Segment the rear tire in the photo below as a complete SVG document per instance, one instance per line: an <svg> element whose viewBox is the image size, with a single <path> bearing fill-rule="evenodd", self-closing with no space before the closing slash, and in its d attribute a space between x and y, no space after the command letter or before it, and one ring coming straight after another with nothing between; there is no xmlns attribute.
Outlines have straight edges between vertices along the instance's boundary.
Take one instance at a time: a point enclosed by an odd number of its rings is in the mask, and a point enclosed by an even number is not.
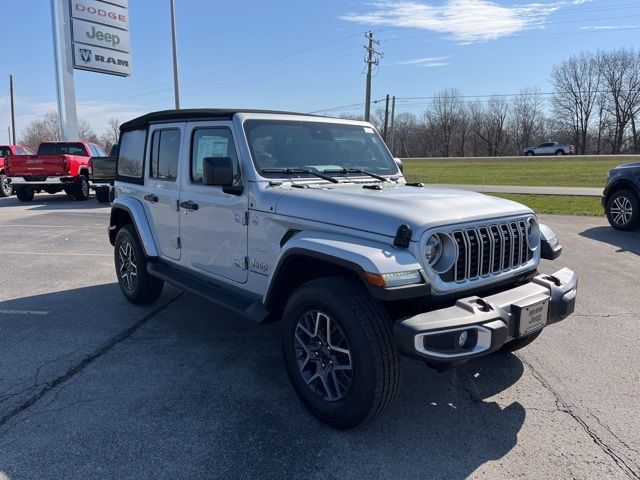
<svg viewBox="0 0 640 480"><path fill-rule="evenodd" d="M85 175L80 175L75 184L73 193L75 200L80 201L85 201L89 198L90 194L89 182Z"/></svg>
<svg viewBox="0 0 640 480"><path fill-rule="evenodd" d="M109 203L109 188L107 187L100 187L95 190L95 194L96 198L99 203Z"/></svg>
<svg viewBox="0 0 640 480"><path fill-rule="evenodd" d="M534 152L530 150L531 151L527 151L525 154L525 156L534 156L535 154Z"/></svg>
<svg viewBox="0 0 640 480"><path fill-rule="evenodd" d="M605 209L608 221L614 229L624 231L634 231L640 227L640 200L633 190L629 189L621 189L611 194L607 201Z"/></svg>
<svg viewBox="0 0 640 480"><path fill-rule="evenodd" d="M133 304L147 304L152 303L160 297L164 285L163 281L150 275L147 271L147 260L133 225L125 225L119 230L115 240L114 255L114 260L117 278L121 290L125 297Z"/></svg>
<svg viewBox="0 0 640 480"><path fill-rule="evenodd" d="M539 337L542 332L542 330L539 331L522 338L512 340L502 346L497 352L504 353L511 353L521 349L529 345L533 342Z"/></svg>
<svg viewBox="0 0 640 480"><path fill-rule="evenodd" d="M16 187L15 192L18 199L22 202L29 202L33 200L35 194L33 189L29 186L19 186L21 187Z"/></svg>
<svg viewBox="0 0 640 480"><path fill-rule="evenodd" d="M0 197L7 197L11 196L14 192L13 186L9 183L9 179L6 175L2 174L1 176L0 174Z"/></svg>
<svg viewBox="0 0 640 480"><path fill-rule="evenodd" d="M559 149L555 152L555 155L560 156L565 155L565 152L563 150Z"/></svg>
<svg viewBox="0 0 640 480"><path fill-rule="evenodd" d="M355 280L339 277L316 279L300 286L287 301L283 315L283 351L287 372L297 395L308 410L323 423L338 429L349 429L370 422L385 411L397 397L400 383L400 372L398 355L394 345L390 319L383 307L366 292Z"/></svg>

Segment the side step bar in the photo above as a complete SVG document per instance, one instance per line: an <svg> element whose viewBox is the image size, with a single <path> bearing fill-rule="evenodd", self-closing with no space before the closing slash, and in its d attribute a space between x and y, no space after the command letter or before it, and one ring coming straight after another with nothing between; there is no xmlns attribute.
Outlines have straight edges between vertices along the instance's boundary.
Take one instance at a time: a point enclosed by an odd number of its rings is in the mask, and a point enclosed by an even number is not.
<svg viewBox="0 0 640 480"><path fill-rule="evenodd" d="M161 261L150 261L147 265L147 270L149 274L177 287L184 290L202 297L237 314L249 319L258 324L263 323L268 316L268 312L261 301L248 298L212 283L192 277L173 267Z"/></svg>

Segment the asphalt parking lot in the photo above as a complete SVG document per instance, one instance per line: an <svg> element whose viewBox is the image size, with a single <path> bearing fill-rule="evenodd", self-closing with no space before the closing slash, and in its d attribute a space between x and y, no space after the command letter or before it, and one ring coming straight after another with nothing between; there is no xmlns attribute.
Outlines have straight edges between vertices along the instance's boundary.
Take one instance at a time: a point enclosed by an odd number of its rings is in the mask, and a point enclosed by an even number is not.
<svg viewBox="0 0 640 480"><path fill-rule="evenodd" d="M106 237L109 209L94 200L75 202L61 195L41 195L31 204L21 204L14 198L0 200L0 479L99 478L404 478L640 478L640 233L619 233L609 228L604 218L542 216L557 232L566 251L554 264L545 262L540 269L546 272L568 265L581 275L576 315L546 330L536 343L514 355L486 357L440 375L416 361L403 360L404 380L398 403L379 421L355 431L337 432L316 422L302 407L288 383L280 355L278 324L253 326L191 295L166 287L161 300L148 308L127 304L115 283L111 247Z"/></svg>

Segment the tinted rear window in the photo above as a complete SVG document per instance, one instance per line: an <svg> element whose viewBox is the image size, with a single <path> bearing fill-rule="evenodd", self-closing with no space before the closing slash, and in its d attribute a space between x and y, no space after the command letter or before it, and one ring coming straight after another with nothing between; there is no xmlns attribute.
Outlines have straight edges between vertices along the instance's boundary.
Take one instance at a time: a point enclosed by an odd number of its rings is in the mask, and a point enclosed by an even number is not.
<svg viewBox="0 0 640 480"><path fill-rule="evenodd" d="M56 155L65 154L83 156L88 156L82 143L50 143L48 144L41 144L38 149L38 155Z"/></svg>
<svg viewBox="0 0 640 480"><path fill-rule="evenodd" d="M0 147L0 157L5 157L10 155L10 151L8 147L6 147L2 146L4 147Z"/></svg>
<svg viewBox="0 0 640 480"><path fill-rule="evenodd" d="M137 130L133 131L124 132L121 137L118 159L117 160L117 172L118 176L130 177L140 179L142 179L146 138L146 130Z"/></svg>

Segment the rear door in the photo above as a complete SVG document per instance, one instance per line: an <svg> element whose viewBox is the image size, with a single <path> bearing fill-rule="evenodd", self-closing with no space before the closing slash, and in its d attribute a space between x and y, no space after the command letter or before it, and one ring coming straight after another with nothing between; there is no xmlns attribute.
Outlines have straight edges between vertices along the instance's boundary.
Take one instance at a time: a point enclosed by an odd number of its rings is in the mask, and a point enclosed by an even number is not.
<svg viewBox="0 0 640 480"><path fill-rule="evenodd" d="M172 260L179 260L181 256L179 228L180 228L180 214L178 207L180 192L180 184L178 180L179 161L184 128L184 124L179 123L150 126L147 144L146 179L143 200L159 251L160 256Z"/></svg>
<svg viewBox="0 0 640 480"><path fill-rule="evenodd" d="M186 135L189 140L182 177L183 183L180 201L182 205L197 205L197 209L182 209L180 230L183 247L183 264L213 277L220 277L239 283L245 283L248 277L247 264L247 234L248 193L246 187L243 192L227 193L221 186L208 186L203 184L203 159L207 157L230 157L234 163L235 186L242 185L243 181L239 164L238 150L234 135L232 122L225 121L197 122L187 124Z"/></svg>

